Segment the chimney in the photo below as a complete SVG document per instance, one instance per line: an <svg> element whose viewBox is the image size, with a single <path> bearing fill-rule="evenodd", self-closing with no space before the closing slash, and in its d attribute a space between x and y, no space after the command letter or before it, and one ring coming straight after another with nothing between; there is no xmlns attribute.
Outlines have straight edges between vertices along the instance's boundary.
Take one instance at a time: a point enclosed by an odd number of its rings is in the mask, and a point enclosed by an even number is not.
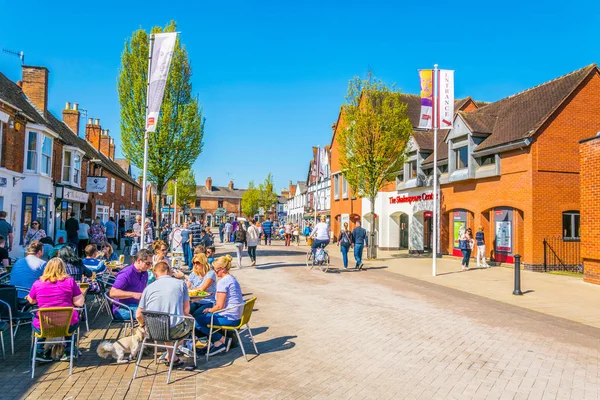
<svg viewBox="0 0 600 400"><path fill-rule="evenodd" d="M109 158L114 161L115 157L115 148L114 139L112 138L110 138L109 151Z"/></svg>
<svg viewBox="0 0 600 400"><path fill-rule="evenodd" d="M234 188L234 182L231 180L228 185L228 188L231 190L235 189Z"/></svg>
<svg viewBox="0 0 600 400"><path fill-rule="evenodd" d="M63 117L62 119L65 124L77 135L79 135L80 113L78 109L78 103L73 103L67 102L65 108L62 113Z"/></svg>
<svg viewBox="0 0 600 400"><path fill-rule="evenodd" d="M206 180L206 187L209 192L212 191L212 178L210 177L209 176Z"/></svg>
<svg viewBox="0 0 600 400"><path fill-rule="evenodd" d="M42 113L45 119L46 116L48 101L48 76L49 72L47 68L43 67L29 66L22 66L22 88L24 93L28 98Z"/></svg>
<svg viewBox="0 0 600 400"><path fill-rule="evenodd" d="M94 120L91 118L89 118L86 127L85 134L85 138L95 149L100 150L101 126L94 124ZM96 121L100 121L97 118Z"/></svg>
<svg viewBox="0 0 600 400"><path fill-rule="evenodd" d="M99 149L101 153L110 158L110 137L108 134L108 130L101 130L100 144L100 148Z"/></svg>

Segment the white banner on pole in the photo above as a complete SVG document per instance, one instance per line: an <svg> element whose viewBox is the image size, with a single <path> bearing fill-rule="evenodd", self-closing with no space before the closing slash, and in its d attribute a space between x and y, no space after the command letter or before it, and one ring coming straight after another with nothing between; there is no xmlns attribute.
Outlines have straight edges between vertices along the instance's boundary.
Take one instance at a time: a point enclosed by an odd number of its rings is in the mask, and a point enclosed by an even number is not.
<svg viewBox="0 0 600 400"><path fill-rule="evenodd" d="M441 129L449 129L453 128L454 110L454 70L439 70L438 81L438 101L439 109L438 114L439 122L438 127Z"/></svg>
<svg viewBox="0 0 600 400"><path fill-rule="evenodd" d="M328 163L328 159L326 149L324 148L320 148L319 146L319 155L318 153L319 161L319 177L323 179L327 178L326 177L326 172Z"/></svg>
<svg viewBox="0 0 600 400"><path fill-rule="evenodd" d="M149 73L149 83L147 97L147 105L146 128L146 132L155 132L169 71L170 65L172 59L177 36L176 32L170 33L162 33L154 34L154 45L152 51L152 60Z"/></svg>

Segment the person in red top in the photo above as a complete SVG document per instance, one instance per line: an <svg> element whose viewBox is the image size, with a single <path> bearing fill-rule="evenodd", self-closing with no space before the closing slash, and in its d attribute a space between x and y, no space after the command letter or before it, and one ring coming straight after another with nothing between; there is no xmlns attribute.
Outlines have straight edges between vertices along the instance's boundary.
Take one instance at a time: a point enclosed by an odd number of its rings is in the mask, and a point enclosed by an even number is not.
<svg viewBox="0 0 600 400"><path fill-rule="evenodd" d="M29 293L26 298L30 304L37 304L38 308L67 307L79 307L83 306L85 300L79 287L75 280L67 274L65 264L60 258L53 258L47 264L43 274L40 279L34 282ZM52 361L50 354L43 352L43 341L39 340L37 352L36 360L42 362ZM79 322L79 316L77 311L74 311L72 317L69 330L70 334L76 332ZM41 333L38 316L37 313L32 322L32 329L34 332ZM67 348L62 359L67 359L71 348Z"/></svg>

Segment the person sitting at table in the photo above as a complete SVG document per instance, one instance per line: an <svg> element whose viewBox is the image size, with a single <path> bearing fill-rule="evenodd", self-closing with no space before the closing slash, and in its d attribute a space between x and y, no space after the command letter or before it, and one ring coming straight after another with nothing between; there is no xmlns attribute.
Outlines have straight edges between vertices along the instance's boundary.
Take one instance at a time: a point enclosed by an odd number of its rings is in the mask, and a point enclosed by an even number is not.
<svg viewBox="0 0 600 400"><path fill-rule="evenodd" d="M168 248L167 244L162 240L157 240L152 243L152 248L154 252L153 260L153 264L156 265L158 262L163 261L170 265L170 260L167 256Z"/></svg>
<svg viewBox="0 0 600 400"><path fill-rule="evenodd" d="M236 278L230 273L232 257L229 255L225 255L214 261L214 271L219 279L216 286L216 304L212 307L206 308L200 313L196 312L194 316L197 323L197 329L208 337L210 330L211 317L214 315L213 321L215 325L226 326L237 326L240 322L243 310L244 301L242 297L242 290ZM231 338L226 339L221 333L213 331L212 336L214 347L211 348L210 355L228 351L231 344ZM226 311L218 312L235 306L239 306Z"/></svg>
<svg viewBox="0 0 600 400"><path fill-rule="evenodd" d="M206 256L211 267L215 259L215 247L213 246L209 246L211 247L206 248Z"/></svg>
<svg viewBox="0 0 600 400"><path fill-rule="evenodd" d="M135 317L135 313L137 308L143 291L148 284L148 271L152 266L152 251L145 249L141 249L136 255L136 261L119 272L116 277L113 285L109 292L109 296L117 300L121 303L129 307L133 312L133 316L129 314L129 310L113 305L113 315L118 319L128 320L131 317Z"/></svg>
<svg viewBox="0 0 600 400"><path fill-rule="evenodd" d="M32 287L33 283L39 279L43 274L46 263L42 258L44 250L43 249L43 245L39 240L30 241L27 251L27 256L18 260L12 267L10 279L10 285L22 287L28 289ZM19 299L24 299L28 292L24 290L18 290L17 295Z"/></svg>
<svg viewBox="0 0 600 400"><path fill-rule="evenodd" d="M58 251L57 257L61 259L65 264L66 273L73 278L78 282L81 282L83 277L92 278L93 272L83 264L82 260L76 255L73 249L69 246L65 246Z"/></svg>
<svg viewBox="0 0 600 400"><path fill-rule="evenodd" d="M99 258L106 263L109 262L113 262L118 261L118 257L114 252L113 248L111 244L107 242L103 242L101 246L101 250L102 256Z"/></svg>
<svg viewBox="0 0 600 400"><path fill-rule="evenodd" d="M105 272L106 268L104 261L98 258L98 250L96 244L91 244L85 247L85 257L82 261L85 266L93 272L98 273Z"/></svg>
<svg viewBox="0 0 600 400"><path fill-rule="evenodd" d="M144 319L142 313L143 310L158 312L162 312L177 315L190 315L190 299L186 285L180 280L169 275L171 271L169 265L163 261L159 261L154 267L154 272L156 275L156 280L154 284L148 286L144 289L139 302L139 306L136 311L136 318L139 322L141 326L144 326ZM171 317L170 329L169 333L171 338L178 340L186 336L193 328L193 321L190 319ZM171 357L176 357L173 353L172 349L167 352L165 363L170 364ZM173 362L173 366L180 366L184 363L177 358ZM167 343L168 346L173 343Z"/></svg>
<svg viewBox="0 0 600 400"><path fill-rule="evenodd" d="M215 299L217 277L208 262L207 256L203 254L198 254L192 259L193 267L193 271L186 280L187 287L191 290L199 290L210 293L210 296L192 303L191 309L190 313L201 312L202 309L214 305Z"/></svg>
<svg viewBox="0 0 600 400"><path fill-rule="evenodd" d="M82 307L84 304L84 297L78 285L75 280L67 274L64 262L59 258L53 258L48 262L40 279L34 282L28 295L26 298L29 303L33 305L37 304L38 308L65 307ZM51 350L50 348L46 354L43 350L43 340L39 340L36 352L36 360L42 362L48 362L52 361L50 354ZM79 323L79 316L77 311L73 311L68 332L74 334L77 330ZM41 333L40 324L37 313L32 321L32 330L39 334ZM70 344L67 344L61 360L67 360L70 353ZM70 335L64 338L70 340Z"/></svg>

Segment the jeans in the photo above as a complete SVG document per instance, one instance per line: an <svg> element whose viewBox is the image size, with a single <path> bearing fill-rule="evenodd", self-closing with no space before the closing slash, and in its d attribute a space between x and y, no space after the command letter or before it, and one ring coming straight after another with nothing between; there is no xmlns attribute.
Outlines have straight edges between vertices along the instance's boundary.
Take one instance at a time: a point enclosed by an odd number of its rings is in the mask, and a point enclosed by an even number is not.
<svg viewBox="0 0 600 400"><path fill-rule="evenodd" d="M201 332L207 336L209 336L210 332L210 328L209 327L211 319L212 313L203 314L197 311L194 315L194 317L196 320L196 328ZM217 314L215 314L213 321L214 325L225 326L236 326L240 324L240 320L232 320L225 317L222 317ZM212 338L214 343L218 341L224 336L221 333L213 331Z"/></svg>
<svg viewBox="0 0 600 400"><path fill-rule="evenodd" d="M219 234L220 239L220 243L223 243L224 239L224 235L223 231L220 231Z"/></svg>
<svg viewBox="0 0 600 400"><path fill-rule="evenodd" d="M238 267L241 268L242 266L242 252L244 247L244 243L236 242L235 244L237 256Z"/></svg>
<svg viewBox="0 0 600 400"><path fill-rule="evenodd" d="M348 266L348 254L350 247L351 246L348 246L340 245L340 250L341 250L344 268L347 268Z"/></svg>
<svg viewBox="0 0 600 400"><path fill-rule="evenodd" d="M270 246L271 242L271 238L272 236L271 232L264 232L264 237L265 245L269 244Z"/></svg>
<svg viewBox="0 0 600 400"><path fill-rule="evenodd" d="M115 309L113 309L113 314L116 320L130 321L130 313L128 309L122 308ZM132 316L135 321L136 316L136 312L138 307L138 305L129 305L129 307L132 311L133 315Z"/></svg>
<svg viewBox="0 0 600 400"><path fill-rule="evenodd" d="M487 266L487 264L485 254L485 245L478 245L477 248L477 254L476 256L477 266L482 266L480 265Z"/></svg>
<svg viewBox="0 0 600 400"><path fill-rule="evenodd" d="M197 313L201 314L204 309L207 308L214 306L214 305L213 301L203 299L198 301L190 302L190 315L194 316L195 319L195 314Z"/></svg>
<svg viewBox="0 0 600 400"><path fill-rule="evenodd" d="M356 261L356 265L357 267L361 265L362 263L362 259L364 244L360 243L362 244L355 244L354 247L354 256Z"/></svg>
<svg viewBox="0 0 600 400"><path fill-rule="evenodd" d="M471 250L469 249L465 249L467 250L461 250L462 254L463 254L462 265L467 268L469 267L469 263L471 254Z"/></svg>
<svg viewBox="0 0 600 400"><path fill-rule="evenodd" d="M256 262L256 250L257 246L248 246L248 253L250 258L252 262Z"/></svg>
<svg viewBox="0 0 600 400"><path fill-rule="evenodd" d="M182 243L182 250L184 257L184 264L191 268L192 267L191 262L191 258L190 256L191 250L189 242L186 242Z"/></svg>
<svg viewBox="0 0 600 400"><path fill-rule="evenodd" d="M38 339L38 341L36 350L36 354L40 354L44 353L44 343L46 338L45 338ZM70 333L74 333L78 330L79 322L72 325L70 325L68 332ZM38 328L36 328L32 323L31 327L34 333L41 334L41 330ZM70 351L70 344L65 344L65 350L68 354ZM65 340L70 340L72 336L65 336ZM75 343L77 339L75 336ZM73 311L76 312L78 311Z"/></svg>

